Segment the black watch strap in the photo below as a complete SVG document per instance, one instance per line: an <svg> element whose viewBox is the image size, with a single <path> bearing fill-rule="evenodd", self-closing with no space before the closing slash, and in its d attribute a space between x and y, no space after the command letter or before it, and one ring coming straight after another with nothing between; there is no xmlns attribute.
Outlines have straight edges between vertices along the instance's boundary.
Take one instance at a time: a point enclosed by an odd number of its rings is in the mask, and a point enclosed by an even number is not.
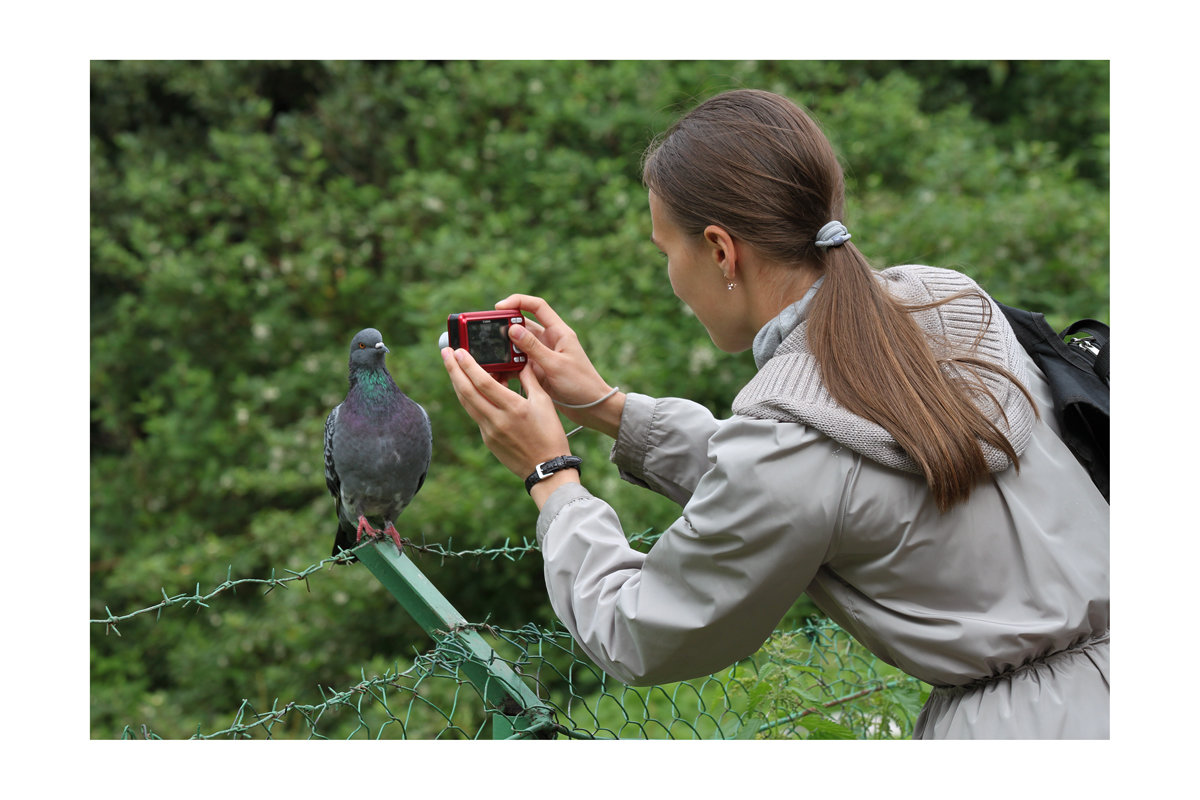
<svg viewBox="0 0 1200 800"><path fill-rule="evenodd" d="M525 480L525 488L529 493L535 484L558 471L569 468L580 469L582 462L581 458L571 455L564 455L538 464L534 471Z"/></svg>

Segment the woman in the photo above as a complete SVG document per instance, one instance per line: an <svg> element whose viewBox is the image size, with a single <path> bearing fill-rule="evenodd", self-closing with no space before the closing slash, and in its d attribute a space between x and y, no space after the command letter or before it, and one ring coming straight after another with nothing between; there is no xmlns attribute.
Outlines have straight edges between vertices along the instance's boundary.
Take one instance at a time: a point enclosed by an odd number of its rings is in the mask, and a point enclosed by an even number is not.
<svg viewBox="0 0 1200 800"><path fill-rule="evenodd" d="M1046 383L991 300L971 280L956 272L919 265L872 271L842 224L844 183L836 157L820 129L793 102L768 92L740 90L713 97L680 120L648 150L644 166L654 242L667 256L670 283L723 351L752 350L760 371L735 398L732 418L720 420L689 400L626 394L606 384L560 317L542 299L514 294L496 306L522 309L542 322L512 327L511 338L531 359L520 378L525 398L495 381L463 351L442 350L455 391L496 457L522 479L540 510L537 529L552 606L586 653L607 672L630 684L662 683L709 674L757 650L801 592L882 659L935 686L916 726L919 738L1104 738L1108 736L1108 505L1056 434ZM629 548L614 510L583 487L556 415L557 403L572 420L615 438L612 459L625 478L679 502L683 513L646 555Z"/></svg>

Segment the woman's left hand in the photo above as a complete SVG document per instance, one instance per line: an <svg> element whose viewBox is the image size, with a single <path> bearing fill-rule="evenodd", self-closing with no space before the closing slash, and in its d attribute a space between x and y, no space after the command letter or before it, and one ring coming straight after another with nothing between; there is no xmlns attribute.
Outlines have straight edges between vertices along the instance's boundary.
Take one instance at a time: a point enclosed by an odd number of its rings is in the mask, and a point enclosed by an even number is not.
<svg viewBox="0 0 1200 800"><path fill-rule="evenodd" d="M479 426L484 443L503 465L524 480L538 464L558 456L570 454L569 445L552 400L537 380L531 365L527 364L518 375L526 396L515 393L483 369L466 350L445 348L440 352L459 402Z"/></svg>

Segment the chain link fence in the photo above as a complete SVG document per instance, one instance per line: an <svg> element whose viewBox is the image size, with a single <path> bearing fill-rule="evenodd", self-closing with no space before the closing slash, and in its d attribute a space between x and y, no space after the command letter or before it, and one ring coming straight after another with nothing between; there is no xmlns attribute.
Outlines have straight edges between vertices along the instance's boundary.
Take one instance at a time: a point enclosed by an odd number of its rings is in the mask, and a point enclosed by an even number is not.
<svg viewBox="0 0 1200 800"><path fill-rule="evenodd" d="M627 686L605 674L578 650L570 634L559 625L512 628L465 620L427 580L414 563L389 543L363 545L354 552L431 636L432 646L412 659L342 688L322 687L312 699L275 700L269 709L245 701L231 705L229 725L215 730L197 730L192 739L276 739L748 739L763 738L874 739L909 738L929 687L878 660L830 620L814 619L775 632L756 654L716 674L689 681L646 687ZM211 590L171 596L138 611L89 620L115 636L132 618L152 614L161 621L164 610L177 607L207 608L229 590L246 585L263 585L268 593L285 583L316 580L329 567L347 560L345 555L326 559L302 571L267 578L229 579ZM518 558L537 551L536 544L458 551L443 546L406 545L445 558ZM154 739L161 737L145 725L129 724L121 738ZM648 533L630 537L648 544L656 537Z"/></svg>

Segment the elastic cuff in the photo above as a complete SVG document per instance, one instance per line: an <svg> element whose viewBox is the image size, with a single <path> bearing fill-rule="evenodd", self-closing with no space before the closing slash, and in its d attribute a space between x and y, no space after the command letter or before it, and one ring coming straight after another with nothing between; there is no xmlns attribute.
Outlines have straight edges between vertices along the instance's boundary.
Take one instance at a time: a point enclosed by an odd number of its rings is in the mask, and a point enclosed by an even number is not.
<svg viewBox="0 0 1200 800"><path fill-rule="evenodd" d="M536 528L536 536L539 546L557 515L567 506L574 502L594 497L583 485L575 482L568 482L556 489L543 505L538 517Z"/></svg>
<svg viewBox="0 0 1200 800"><path fill-rule="evenodd" d="M622 472L640 476L644 473L656 403L655 398L635 393L627 393L616 440L610 454L610 461L618 467Z"/></svg>

